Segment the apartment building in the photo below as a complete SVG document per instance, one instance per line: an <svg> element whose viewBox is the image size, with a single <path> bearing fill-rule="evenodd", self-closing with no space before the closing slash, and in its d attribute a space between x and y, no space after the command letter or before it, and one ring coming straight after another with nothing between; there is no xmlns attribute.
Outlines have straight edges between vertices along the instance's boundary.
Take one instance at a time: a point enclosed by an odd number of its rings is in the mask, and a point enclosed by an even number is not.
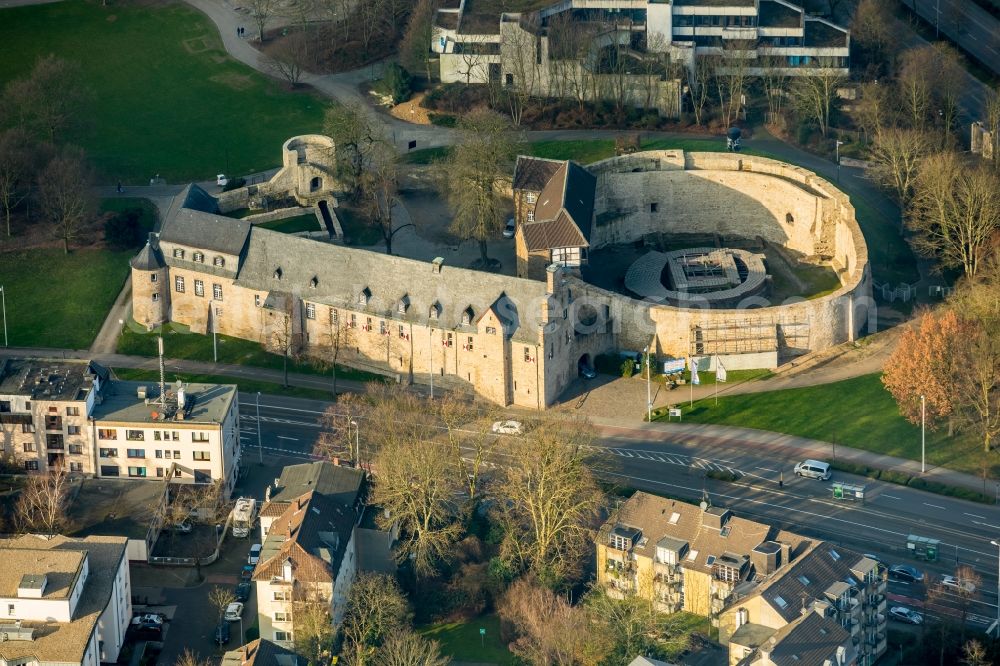
<svg viewBox="0 0 1000 666"><path fill-rule="evenodd" d="M233 385L165 385L162 398L156 384L111 379L108 370L95 362L27 359L0 359L0 451L4 458L32 473L62 469L69 473L105 478L164 479L181 483L206 483L223 480L228 492L235 484L240 455L237 387Z"/></svg>
<svg viewBox="0 0 1000 666"><path fill-rule="evenodd" d="M265 639L256 639L234 650L228 651L222 657L222 666L297 666L304 661L292 650Z"/></svg>
<svg viewBox="0 0 1000 666"><path fill-rule="evenodd" d="M96 666L117 661L131 616L130 582L125 537L90 537L79 539L56 536L25 535L16 539L0 540L0 607L3 611L0 621L0 663L27 666Z"/></svg>
<svg viewBox="0 0 1000 666"><path fill-rule="evenodd" d="M777 67L792 76L832 71L847 75L849 67L850 35L847 29L822 18L808 15L801 6L785 0L544 0L526 4L525 11L497 13L495 4L477 0L456 0L444 3L435 16L430 49L439 56L441 77L443 82L494 83L531 90L533 94L579 98L588 94L603 98L627 92L632 105L658 108L667 115L676 114L668 72L656 69L652 63L667 60L693 68L700 57L739 57L754 72Z"/></svg>
<svg viewBox="0 0 1000 666"><path fill-rule="evenodd" d="M265 540L272 523L283 515L294 502L308 493L313 492L329 497L344 507L357 511L361 510L361 499L365 473L359 469L337 465L328 461L318 461L283 467L280 477L265 489L265 500L259 511L259 518L261 542Z"/></svg>

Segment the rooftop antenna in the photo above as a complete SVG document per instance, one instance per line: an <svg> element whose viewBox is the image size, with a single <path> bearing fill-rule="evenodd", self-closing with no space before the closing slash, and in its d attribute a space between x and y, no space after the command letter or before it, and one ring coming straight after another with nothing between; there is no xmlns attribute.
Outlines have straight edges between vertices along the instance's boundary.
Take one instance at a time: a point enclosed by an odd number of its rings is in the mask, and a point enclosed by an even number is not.
<svg viewBox="0 0 1000 666"><path fill-rule="evenodd" d="M166 404L165 381L164 349L162 336L158 336L159 380L159 400L162 408L165 409Z"/></svg>

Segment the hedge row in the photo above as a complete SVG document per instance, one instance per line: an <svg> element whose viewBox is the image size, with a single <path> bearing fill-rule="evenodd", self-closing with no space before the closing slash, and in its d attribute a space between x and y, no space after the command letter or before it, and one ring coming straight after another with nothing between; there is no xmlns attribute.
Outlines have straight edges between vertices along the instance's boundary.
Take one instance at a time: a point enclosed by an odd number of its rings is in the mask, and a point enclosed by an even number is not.
<svg viewBox="0 0 1000 666"><path fill-rule="evenodd" d="M949 485L896 471L879 469L844 461L827 460L832 469L908 487L933 493L993 505L995 498L978 491Z"/></svg>

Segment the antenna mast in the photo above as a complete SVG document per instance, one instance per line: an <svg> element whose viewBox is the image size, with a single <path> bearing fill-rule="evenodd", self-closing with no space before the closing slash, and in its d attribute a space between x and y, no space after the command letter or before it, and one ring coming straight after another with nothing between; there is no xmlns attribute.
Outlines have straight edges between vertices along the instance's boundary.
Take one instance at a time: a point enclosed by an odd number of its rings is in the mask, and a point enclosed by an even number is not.
<svg viewBox="0 0 1000 666"><path fill-rule="evenodd" d="M166 398L165 391L165 377L164 352L163 341L162 336L158 336L159 377L159 398L161 409L165 409Z"/></svg>

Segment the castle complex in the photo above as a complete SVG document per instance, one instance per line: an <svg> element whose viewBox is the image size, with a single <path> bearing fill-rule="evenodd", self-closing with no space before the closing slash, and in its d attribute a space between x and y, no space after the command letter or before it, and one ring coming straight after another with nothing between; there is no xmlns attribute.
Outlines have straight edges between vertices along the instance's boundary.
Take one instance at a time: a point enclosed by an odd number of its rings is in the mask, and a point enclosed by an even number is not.
<svg viewBox="0 0 1000 666"><path fill-rule="evenodd" d="M793 356L852 340L869 325L873 310L866 245L846 195L806 170L768 159L730 154L653 151L609 159L589 166L520 158L514 179L518 278L447 265L439 258L430 263L278 233L222 214L219 201L193 184L177 197L160 230L132 261L134 320L147 328L174 321L203 334L211 331L259 342L278 353L289 350L380 370L407 382L435 382L474 393L494 403L542 409L551 404L598 353L652 349L657 357L723 359L728 369L773 367ZM719 303L686 292L684 299L656 300L653 294L616 293L587 282L580 276L591 251L621 243L636 243L650 234L717 234L760 239L824 264L835 272L840 285L833 293L770 306L757 288ZM678 261L675 269L688 276L679 287L734 289L756 278L737 253L718 254L723 280L696 275L708 259ZM288 175L289 188L310 183Z"/></svg>

